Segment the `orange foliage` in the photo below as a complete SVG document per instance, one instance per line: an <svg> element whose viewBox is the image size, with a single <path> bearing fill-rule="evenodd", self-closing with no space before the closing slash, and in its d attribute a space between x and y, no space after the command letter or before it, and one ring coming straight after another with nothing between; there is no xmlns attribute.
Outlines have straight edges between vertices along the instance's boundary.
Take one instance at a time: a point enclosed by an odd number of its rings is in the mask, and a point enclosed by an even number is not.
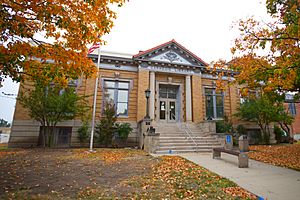
<svg viewBox="0 0 300 200"><path fill-rule="evenodd" d="M172 199L256 199L257 197L249 192L237 186L228 180L217 175L195 164L177 156L164 156L160 157L161 161L157 164L153 166L153 172L151 175L144 177L136 177L122 184L137 185L143 189L137 199L161 199L165 198ZM161 188L165 188L162 191Z"/></svg>
<svg viewBox="0 0 300 200"><path fill-rule="evenodd" d="M212 63L212 66L209 67L210 73L217 78L216 81L216 88L219 90L225 90L226 86L222 78L226 75L226 76L230 76L228 72L230 72L226 62L225 60L221 60L221 59L217 61Z"/></svg>
<svg viewBox="0 0 300 200"><path fill-rule="evenodd" d="M257 199L257 197L251 193L238 186L234 187L231 187L223 188L223 191L228 194L232 196L232 197L236 197L248 199Z"/></svg>
<svg viewBox="0 0 300 200"><path fill-rule="evenodd" d="M297 1L289 1L286 3L276 0L267 0L267 4L268 12L274 20L268 23L258 21L252 18L245 20L240 20L236 25L240 32L240 36L235 39L235 43L231 50L234 56L233 60L230 64L233 69L237 70L240 74L236 76L238 82L245 84L252 89L259 87L268 92L279 90L290 91L299 91L300 87L300 73L299 69L300 59L300 42L300 25L299 27L300 13L298 8L297 10Z"/></svg>
<svg viewBox="0 0 300 200"><path fill-rule="evenodd" d="M300 62L300 18L299 3L298 1L292 1L266 0L267 9L273 20L269 23L257 21L252 17L245 20L239 20L235 27L239 30L240 34L234 41L234 45L231 49L234 58L228 63L218 63L214 64L214 67L220 69L228 66L239 73L235 76L237 83L241 84L249 89L254 89L261 88L266 92L276 91L280 90L287 91L300 91L300 72L299 68Z"/></svg>
<svg viewBox="0 0 300 200"><path fill-rule="evenodd" d="M45 78L45 81L53 81L63 85L67 82L63 79L76 78L81 75L92 76L97 71L92 61L86 56L87 52L87 45L95 42L104 43L101 37L105 34L109 33L113 25L113 21L116 17L116 13L112 11L112 4L122 5L126 0L93 0L89 1L75 0L49 0L45 1L39 0L3 0L1 3L1 11L0 22L1 26L0 63L0 77L9 76L16 80L21 80L23 71L32 78L38 77Z"/></svg>
<svg viewBox="0 0 300 200"><path fill-rule="evenodd" d="M8 150L0 150L0 158L5 158L9 156L13 156L19 154L25 153L26 152L19 149L10 149Z"/></svg>
<svg viewBox="0 0 300 200"><path fill-rule="evenodd" d="M270 145L250 146L250 150L253 151L249 153L250 158L256 160L260 161L274 165L284 167L300 170L300 144L294 144L292 145L276 145L272 146Z"/></svg>
<svg viewBox="0 0 300 200"><path fill-rule="evenodd" d="M129 157L135 156L141 154L139 155L144 155L147 154L143 151L132 150L128 149L129 150L119 149L101 149L97 150L94 152L89 152L88 150L84 150L80 149L78 150L74 150L75 154L74 153L72 157L86 159L98 159L102 160L107 164L112 164L120 161Z"/></svg>

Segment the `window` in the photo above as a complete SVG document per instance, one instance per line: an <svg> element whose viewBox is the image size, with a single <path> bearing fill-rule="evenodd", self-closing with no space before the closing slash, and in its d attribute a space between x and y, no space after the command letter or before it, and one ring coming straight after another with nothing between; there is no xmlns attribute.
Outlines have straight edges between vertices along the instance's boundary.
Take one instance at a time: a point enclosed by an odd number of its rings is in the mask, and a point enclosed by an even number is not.
<svg viewBox="0 0 300 200"><path fill-rule="evenodd" d="M223 94L221 91L217 91L214 89L206 88L205 91L206 112L206 117L210 119L217 118L223 118L224 114L224 99Z"/></svg>
<svg viewBox="0 0 300 200"><path fill-rule="evenodd" d="M159 86L159 97L162 98L176 99L177 97L178 90L178 86L173 85L169 85L161 84Z"/></svg>
<svg viewBox="0 0 300 200"><path fill-rule="evenodd" d="M116 112L118 116L128 116L128 108L129 88L129 82L124 81L104 80L104 102L113 102L115 106Z"/></svg>
<svg viewBox="0 0 300 200"><path fill-rule="evenodd" d="M71 79L68 81L68 87L66 88L64 88L59 91L59 95L61 95L65 93L66 89L70 89L71 87L72 91L74 88L74 93L76 93L76 89L78 85L78 81L76 78L75 80ZM55 84L51 85L54 86L54 85Z"/></svg>
<svg viewBox="0 0 300 200"><path fill-rule="evenodd" d="M239 89L240 103L241 104L242 104L247 100L251 99L255 99L259 98L259 94L258 91L254 90L248 90L248 91L245 95L242 90L244 89Z"/></svg>
<svg viewBox="0 0 300 200"><path fill-rule="evenodd" d="M291 102L293 103L288 103L288 112L293 116L297 115L296 114L296 108L295 103Z"/></svg>

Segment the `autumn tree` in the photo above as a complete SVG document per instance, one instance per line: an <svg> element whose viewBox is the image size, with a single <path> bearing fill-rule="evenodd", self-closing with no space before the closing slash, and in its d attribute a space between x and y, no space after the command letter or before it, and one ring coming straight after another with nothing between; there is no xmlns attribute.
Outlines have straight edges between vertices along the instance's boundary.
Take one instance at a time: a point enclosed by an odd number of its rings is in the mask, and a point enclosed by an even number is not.
<svg viewBox="0 0 300 200"><path fill-rule="evenodd" d="M231 68L239 72L236 76L236 79L239 84L244 84L245 88L243 89L256 89L257 87L262 88L264 92L276 91L281 92L291 91L300 92L300 29L299 25L300 21L300 4L298 0L266 0L267 11L270 15L272 19L269 23L255 20L253 17L246 20L240 20L237 25L241 35L235 40L235 44L232 50L234 57L234 59L229 63Z"/></svg>
<svg viewBox="0 0 300 200"><path fill-rule="evenodd" d="M275 110L273 106L268 99L264 98L261 98L257 99L248 99L240 106L236 115L238 117L242 120L255 122L260 128L262 135L263 140L265 143L269 143L270 133L270 129L271 121L272 123L274 121L273 116L274 116L276 111Z"/></svg>
<svg viewBox="0 0 300 200"><path fill-rule="evenodd" d="M278 101L279 97L273 99L274 95L265 94L261 94L260 97L253 98L253 97L246 98L245 102L240 105L238 111L235 115L242 120L255 122L260 128L262 135L263 141L268 144L271 132L270 128L272 125L272 123L278 123L284 131L289 134L290 130L289 129L289 125L291 125L293 121L293 117L287 113L283 105L282 101Z"/></svg>
<svg viewBox="0 0 300 200"><path fill-rule="evenodd" d="M88 109L86 101L84 96L80 96L76 94L74 87L69 87L63 88L49 83L46 87L43 82L35 81L33 88L29 89L23 87L18 98L21 105L28 110L29 116L33 119L39 122L41 126L41 134L44 148L46 146L51 147L53 144L54 130L58 122L74 119L76 116L81 115Z"/></svg>
<svg viewBox="0 0 300 200"><path fill-rule="evenodd" d="M116 17L116 13L112 9L112 5L116 5L121 6L126 0L12 0L2 0L0 7L1 12L0 17L1 30L0 41L0 81L5 77L10 77L14 80L19 81L24 78L23 73L27 74L29 78L43 77L46 82L53 81L61 85L66 85L69 78L75 78L81 75L92 76L95 72L95 68L91 60L87 56L87 45L95 42L103 44L102 36L110 32L113 25L113 21Z"/></svg>

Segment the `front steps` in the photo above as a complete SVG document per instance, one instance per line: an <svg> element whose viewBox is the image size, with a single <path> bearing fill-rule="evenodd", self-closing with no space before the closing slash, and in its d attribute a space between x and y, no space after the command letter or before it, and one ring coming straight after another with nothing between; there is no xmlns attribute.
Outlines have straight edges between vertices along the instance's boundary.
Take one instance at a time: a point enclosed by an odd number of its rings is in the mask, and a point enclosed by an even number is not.
<svg viewBox="0 0 300 200"><path fill-rule="evenodd" d="M215 137L211 135L211 133L206 130L202 130L195 124L188 124L165 123L155 125L156 133L160 133L159 140L159 144L155 152L155 153L160 154L186 153L191 152L211 152L213 148L217 147L221 147L220 141Z"/></svg>

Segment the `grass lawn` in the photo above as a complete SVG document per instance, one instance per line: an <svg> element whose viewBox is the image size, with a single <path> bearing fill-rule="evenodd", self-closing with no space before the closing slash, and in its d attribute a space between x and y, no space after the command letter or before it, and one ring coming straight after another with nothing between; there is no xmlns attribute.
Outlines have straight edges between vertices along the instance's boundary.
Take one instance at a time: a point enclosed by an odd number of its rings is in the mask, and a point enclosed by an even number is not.
<svg viewBox="0 0 300 200"><path fill-rule="evenodd" d="M252 159L260 161L278 166L285 167L293 169L298 170L300 171L300 145L299 143L297 144L291 144L269 145L264 145L250 146L251 153L250 151L249 156Z"/></svg>
<svg viewBox="0 0 300 200"><path fill-rule="evenodd" d="M232 182L213 173L180 157L172 156L166 156L155 158L140 150L120 149L97 149L97 153L90 153L83 149L8 149L2 148L0 151L0 199L255 199L256 197L238 186Z"/></svg>
<svg viewBox="0 0 300 200"><path fill-rule="evenodd" d="M4 143L0 143L0 151L6 149L7 149L7 144Z"/></svg>

